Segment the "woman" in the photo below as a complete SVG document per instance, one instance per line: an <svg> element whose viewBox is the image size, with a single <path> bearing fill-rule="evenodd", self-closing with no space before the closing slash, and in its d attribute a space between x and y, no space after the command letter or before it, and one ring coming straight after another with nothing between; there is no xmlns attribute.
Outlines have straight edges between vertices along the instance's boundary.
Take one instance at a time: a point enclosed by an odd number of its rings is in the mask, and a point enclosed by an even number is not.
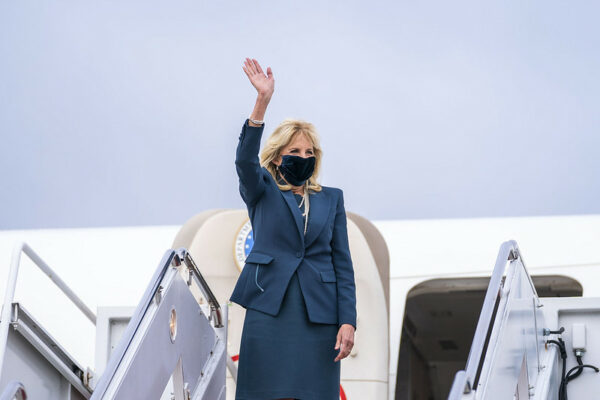
<svg viewBox="0 0 600 400"><path fill-rule="evenodd" d="M242 198L247 206L253 230L254 244L230 299L246 308L239 358L236 394L238 400L294 399L339 400L340 360L348 356L353 346L356 323L356 306L354 272L349 250L346 219L342 191L336 188L322 186L317 183L322 151L312 123L288 119L282 122L269 138L259 160L258 155L264 124L263 119L274 89L273 74L269 66L266 76L256 60L247 58L243 69L258 93L254 110L243 126L236 153L236 165Z"/></svg>

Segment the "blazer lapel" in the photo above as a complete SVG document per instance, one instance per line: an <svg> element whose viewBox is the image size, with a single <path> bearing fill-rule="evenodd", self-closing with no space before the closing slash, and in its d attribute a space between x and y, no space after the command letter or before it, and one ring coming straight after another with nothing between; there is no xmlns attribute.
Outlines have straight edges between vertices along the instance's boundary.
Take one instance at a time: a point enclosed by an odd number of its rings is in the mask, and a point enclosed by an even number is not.
<svg viewBox="0 0 600 400"><path fill-rule="evenodd" d="M308 225L305 240L305 246L308 247L318 236L327 222L330 206L328 196L322 191L309 195L310 205L308 219Z"/></svg>
<svg viewBox="0 0 600 400"><path fill-rule="evenodd" d="M297 230L300 236L301 241L304 247L304 224L302 215L298 207L298 204L295 199L292 191L290 190L282 191L284 190L279 190L285 200L296 223ZM310 225L310 217L308 222Z"/></svg>

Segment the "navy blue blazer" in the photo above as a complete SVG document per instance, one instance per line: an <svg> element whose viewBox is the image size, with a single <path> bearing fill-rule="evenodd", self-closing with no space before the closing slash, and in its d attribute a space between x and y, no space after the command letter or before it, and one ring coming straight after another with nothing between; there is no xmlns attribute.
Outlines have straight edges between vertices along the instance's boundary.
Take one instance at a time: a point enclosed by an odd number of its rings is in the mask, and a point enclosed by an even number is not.
<svg viewBox="0 0 600 400"><path fill-rule="evenodd" d="M242 129L237 147L235 163L239 181L239 191L247 207L253 231L254 245L246 259L246 263L237 281L230 300L246 308L252 308L274 316L278 314L288 284L296 269L304 297L310 321L317 323L352 324L356 330L356 305L354 271L348 243L347 223L342 190L337 188L322 186L322 191L309 194L310 206L307 230L305 235L302 214L291 190L282 191L266 168L260 166L258 156L264 125L260 127L249 126L247 119Z"/></svg>

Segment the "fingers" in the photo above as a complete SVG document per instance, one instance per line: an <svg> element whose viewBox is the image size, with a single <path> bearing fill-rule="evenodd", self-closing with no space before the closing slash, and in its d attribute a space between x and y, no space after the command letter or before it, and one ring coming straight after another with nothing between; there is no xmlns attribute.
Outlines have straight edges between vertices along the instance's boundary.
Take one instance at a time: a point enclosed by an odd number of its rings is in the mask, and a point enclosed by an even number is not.
<svg viewBox="0 0 600 400"><path fill-rule="evenodd" d="M247 64L249 67L250 72L254 75L259 74L259 73L264 76L264 74L260 68L260 67L257 61L253 59L247 58Z"/></svg>
<svg viewBox="0 0 600 400"><path fill-rule="evenodd" d="M270 67L267 68L267 76L263 71L260 65L257 60L246 57L244 63L242 67L247 76L254 87L259 93L261 93L271 96L274 90L274 84L273 73Z"/></svg>
<svg viewBox="0 0 600 400"><path fill-rule="evenodd" d="M339 352L338 354L334 360L334 362L336 362L348 356L350 352L346 344L342 341L341 347Z"/></svg>
<svg viewBox="0 0 600 400"><path fill-rule="evenodd" d="M336 350L340 347L342 334L341 336L341 331L338 331L336 343L334 347ZM334 362L337 362L340 358L341 352L342 354L341 349L338 353L338 355L334 358Z"/></svg>
<svg viewBox="0 0 600 400"><path fill-rule="evenodd" d="M246 58L244 62L243 69L248 76L249 77L251 77L252 73L252 71L247 58Z"/></svg>
<svg viewBox="0 0 600 400"><path fill-rule="evenodd" d="M334 362L336 362L348 356L352 349L354 342L353 337L342 335L340 331L337 336L337 340L335 348L336 350L340 345L341 341L341 347L339 352L337 356L335 357Z"/></svg>
<svg viewBox="0 0 600 400"><path fill-rule="evenodd" d="M249 58L246 58L245 62L245 66L247 70L247 71L250 75L251 76L256 74L257 73L258 73L254 64Z"/></svg>
<svg viewBox="0 0 600 400"><path fill-rule="evenodd" d="M260 64L256 61L258 60L252 59L252 61L257 71L264 75L264 73L261 67L260 68Z"/></svg>
<svg viewBox="0 0 600 400"><path fill-rule="evenodd" d="M345 347L347 352L346 356L350 354L352 350L353 346L353 340L352 338L348 338L346 342L346 343Z"/></svg>
<svg viewBox="0 0 600 400"><path fill-rule="evenodd" d="M246 58L244 64L245 68L243 67L245 72L250 76L252 75L259 74L259 73L264 76L265 74L257 60L255 59ZM272 71L270 67L268 67L267 70L267 76L270 77L273 75Z"/></svg>
<svg viewBox="0 0 600 400"><path fill-rule="evenodd" d="M251 76L246 66L242 66L242 67L244 71L248 77L249 78L251 78Z"/></svg>

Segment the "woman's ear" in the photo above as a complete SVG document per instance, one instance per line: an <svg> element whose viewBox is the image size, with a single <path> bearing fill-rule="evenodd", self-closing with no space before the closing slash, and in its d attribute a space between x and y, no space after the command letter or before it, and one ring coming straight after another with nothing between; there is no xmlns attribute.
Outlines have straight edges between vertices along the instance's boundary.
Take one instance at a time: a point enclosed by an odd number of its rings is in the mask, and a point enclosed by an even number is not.
<svg viewBox="0 0 600 400"><path fill-rule="evenodd" d="M273 164L277 165L275 166L280 166L282 161L282 158L280 154L277 158L273 159Z"/></svg>

